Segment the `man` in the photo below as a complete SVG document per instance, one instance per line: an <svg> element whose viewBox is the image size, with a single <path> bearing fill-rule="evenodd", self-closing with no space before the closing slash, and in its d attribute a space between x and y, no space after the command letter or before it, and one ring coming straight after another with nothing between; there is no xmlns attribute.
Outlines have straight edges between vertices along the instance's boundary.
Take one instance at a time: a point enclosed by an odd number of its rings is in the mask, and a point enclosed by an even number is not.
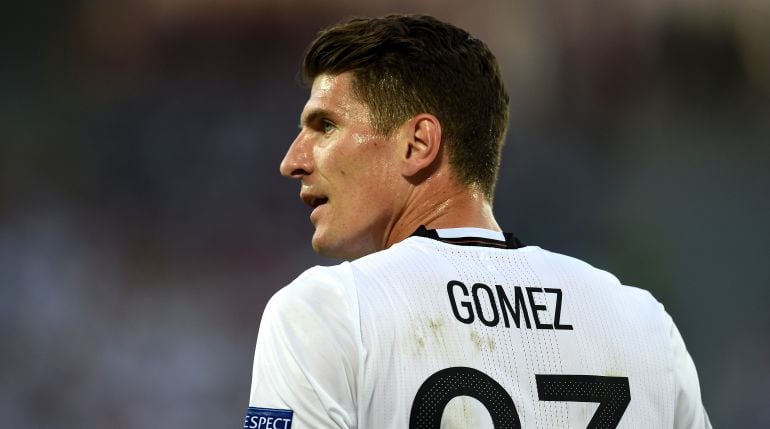
<svg viewBox="0 0 770 429"><path fill-rule="evenodd" d="M301 181L300 198L312 208L313 248L322 255L351 260L336 266L311 268L271 298L263 314L256 346L252 390L244 428L462 428L709 427L702 404L695 367L673 322L659 303L645 291L621 285L614 276L577 260L520 243L513 235L502 233L492 213L492 198L507 121L508 99L495 58L483 43L460 29L427 16L394 15L373 19L353 19L321 32L305 54L302 73L313 88L302 113L300 131L281 164L281 174Z"/></svg>

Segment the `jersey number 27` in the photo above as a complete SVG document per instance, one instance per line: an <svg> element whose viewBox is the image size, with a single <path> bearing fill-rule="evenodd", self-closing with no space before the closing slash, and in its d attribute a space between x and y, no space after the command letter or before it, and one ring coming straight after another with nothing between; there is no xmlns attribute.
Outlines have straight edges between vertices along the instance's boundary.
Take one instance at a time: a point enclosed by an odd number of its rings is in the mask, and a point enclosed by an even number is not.
<svg viewBox="0 0 770 429"><path fill-rule="evenodd" d="M411 411L409 429L439 429L444 409L450 400L459 396L470 396L481 402L489 411L495 429L521 429L521 424L513 399L500 384L483 372L469 367L452 367L437 372L429 377L420 387L415 397ZM627 377L615 377L584 375L535 375L539 401L599 402L598 407L587 427L589 429L616 428L630 401L630 391Z"/></svg>

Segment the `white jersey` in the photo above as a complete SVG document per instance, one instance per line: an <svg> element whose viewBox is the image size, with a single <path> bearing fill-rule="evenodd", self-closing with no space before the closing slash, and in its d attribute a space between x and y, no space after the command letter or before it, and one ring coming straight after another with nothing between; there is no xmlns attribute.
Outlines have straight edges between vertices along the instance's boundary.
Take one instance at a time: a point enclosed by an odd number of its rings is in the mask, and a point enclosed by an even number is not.
<svg viewBox="0 0 770 429"><path fill-rule="evenodd" d="M512 235L472 228L429 230L421 227L414 235L384 251L332 267L312 267L272 297L264 312L256 346L249 410L243 427L263 429L356 428L377 429L394 428L698 428L711 427L702 405L697 373L677 328L660 303L644 290L621 285L614 276L580 261L532 246L522 247Z"/></svg>

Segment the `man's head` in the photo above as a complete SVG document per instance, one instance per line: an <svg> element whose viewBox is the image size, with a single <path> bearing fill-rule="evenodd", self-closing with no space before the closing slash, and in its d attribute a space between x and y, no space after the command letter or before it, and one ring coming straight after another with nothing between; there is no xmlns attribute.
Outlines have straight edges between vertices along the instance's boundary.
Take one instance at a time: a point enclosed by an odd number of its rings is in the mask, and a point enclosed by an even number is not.
<svg viewBox="0 0 770 429"><path fill-rule="evenodd" d="M359 18L350 20L322 31L306 52L302 70L304 79L309 83L322 74L353 73L353 92L370 108L373 125L378 132L387 135L409 118L420 113L431 113L439 119L450 163L461 183L479 188L491 202L500 159L500 151L507 126L509 99L495 58L486 45L463 30L429 16L390 15L380 18Z"/></svg>
<svg viewBox="0 0 770 429"><path fill-rule="evenodd" d="M404 237L403 231L394 234L394 228L428 223L457 204L436 198L436 194L455 195L463 189L472 191L471 206L488 204L491 200L499 162L500 148L507 123L507 97L493 56L483 44L455 27L424 16L388 16L374 19L354 19L321 32L306 54L303 69L305 79L312 84L310 97L302 112L300 131L281 164L281 174L302 180L301 198L314 208L310 218L315 227L312 247L322 255L351 259L382 249Z"/></svg>

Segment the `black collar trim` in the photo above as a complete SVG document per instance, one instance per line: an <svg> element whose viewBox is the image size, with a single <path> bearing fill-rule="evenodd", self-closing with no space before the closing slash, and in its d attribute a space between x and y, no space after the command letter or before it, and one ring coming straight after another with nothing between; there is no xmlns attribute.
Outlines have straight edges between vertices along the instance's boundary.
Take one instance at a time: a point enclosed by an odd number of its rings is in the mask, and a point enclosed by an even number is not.
<svg viewBox="0 0 770 429"><path fill-rule="evenodd" d="M505 241L479 237L464 237L450 238L440 237L435 229L427 229L423 224L411 235L432 239L446 243L455 245L468 246L477 246L507 249L518 249L526 246L520 240L511 233L504 233Z"/></svg>

